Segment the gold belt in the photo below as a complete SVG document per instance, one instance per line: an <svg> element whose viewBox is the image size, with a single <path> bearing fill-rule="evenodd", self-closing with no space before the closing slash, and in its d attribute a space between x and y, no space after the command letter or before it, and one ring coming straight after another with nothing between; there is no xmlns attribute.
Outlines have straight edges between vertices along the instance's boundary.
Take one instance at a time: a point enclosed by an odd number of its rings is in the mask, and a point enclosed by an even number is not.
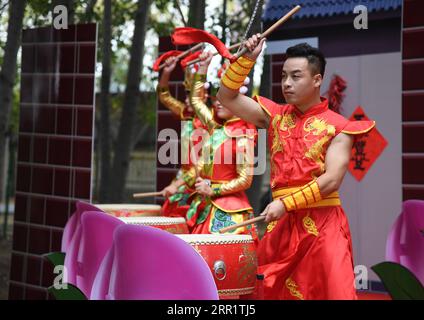
<svg viewBox="0 0 424 320"><path fill-rule="evenodd" d="M307 208L323 207L330 206L340 206L341 202L338 191L335 191L326 197L317 202L310 204L307 205ZM302 187L290 187L288 188L281 188L273 191L272 193L273 199L284 197L284 196L297 191Z"/></svg>

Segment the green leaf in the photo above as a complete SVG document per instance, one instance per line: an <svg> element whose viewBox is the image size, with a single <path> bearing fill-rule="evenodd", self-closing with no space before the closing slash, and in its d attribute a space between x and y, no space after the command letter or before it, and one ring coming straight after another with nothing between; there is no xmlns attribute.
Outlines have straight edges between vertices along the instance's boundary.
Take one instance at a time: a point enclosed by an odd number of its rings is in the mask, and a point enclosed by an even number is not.
<svg viewBox="0 0 424 320"><path fill-rule="evenodd" d="M48 288L49 293L53 295L56 300L87 300L87 299L83 292L73 285L68 283L64 284L62 284L67 286L67 288L56 289L53 285Z"/></svg>
<svg viewBox="0 0 424 320"><path fill-rule="evenodd" d="M65 255L65 253L61 252L53 252L45 254L44 253L43 257L50 261L54 266L60 265L64 265Z"/></svg>
<svg viewBox="0 0 424 320"><path fill-rule="evenodd" d="M394 300L424 300L424 287L412 272L403 266L397 263L391 262L383 262L378 264L371 267L371 268L379 277L382 281L386 289Z"/></svg>

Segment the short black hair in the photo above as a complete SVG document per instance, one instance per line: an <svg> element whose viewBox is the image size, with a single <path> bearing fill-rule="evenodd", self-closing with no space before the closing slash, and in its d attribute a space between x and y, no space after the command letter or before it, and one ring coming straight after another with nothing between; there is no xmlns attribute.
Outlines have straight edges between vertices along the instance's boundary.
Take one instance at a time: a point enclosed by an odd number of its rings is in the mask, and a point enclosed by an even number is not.
<svg viewBox="0 0 424 320"><path fill-rule="evenodd" d="M320 73L323 78L325 72L326 60L322 52L306 43L301 43L290 47L286 51L286 58L304 57L308 60L308 64L311 65L312 69L313 75Z"/></svg>

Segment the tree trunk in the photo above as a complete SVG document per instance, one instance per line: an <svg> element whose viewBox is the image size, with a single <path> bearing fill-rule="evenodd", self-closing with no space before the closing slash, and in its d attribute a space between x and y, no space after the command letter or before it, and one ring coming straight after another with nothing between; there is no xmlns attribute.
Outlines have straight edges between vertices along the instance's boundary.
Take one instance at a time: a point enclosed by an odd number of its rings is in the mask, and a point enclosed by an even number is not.
<svg viewBox="0 0 424 320"><path fill-rule="evenodd" d="M221 41L225 44L226 44L227 36L226 32L227 22L227 0L223 0L223 5L222 18L221 22L222 34Z"/></svg>
<svg viewBox="0 0 424 320"><path fill-rule="evenodd" d="M110 134L110 100L109 93L111 74L111 45L112 29L111 6L111 0L104 0L103 31L103 36L102 49L103 53L102 58L102 67L101 86L100 101L101 109L99 134L100 152L100 175L99 202L104 203L109 202L109 197L108 193L110 182L109 176L110 176L111 141Z"/></svg>
<svg viewBox="0 0 424 320"><path fill-rule="evenodd" d="M263 198L262 189L263 184L270 180L268 176L261 175L254 176L251 188L247 192L248 196L252 206L254 209L255 213L260 213L264 208L262 207L261 200ZM261 77L261 82L259 90L259 95L269 98L271 97L271 92L270 69L270 58L269 54L264 56L263 71Z"/></svg>
<svg viewBox="0 0 424 320"><path fill-rule="evenodd" d="M262 9L263 2L262 0L258 0L256 1L260 1L255 17L248 34L247 37L248 38L254 34L261 33L261 19L263 8ZM252 69L249 75L251 81L250 82L248 86L248 91L251 96L253 85L254 69ZM256 2L255 0L252 1L251 11L249 14L251 18L253 15Z"/></svg>
<svg viewBox="0 0 424 320"><path fill-rule="evenodd" d="M122 202L126 178L129 166L131 147L131 139L133 136L134 121L136 121L136 110L139 98L139 87L143 65L144 45L149 8L152 0L139 0L135 18L135 26L132 45L130 51L130 59L127 77L127 82L119 131L114 154L113 171L110 196L113 202Z"/></svg>
<svg viewBox="0 0 424 320"><path fill-rule="evenodd" d="M227 24L227 0L223 0L223 9L220 24L221 24L222 32L221 41L225 44L226 44L227 38L226 30ZM225 62L225 58L223 57L221 57L221 65Z"/></svg>
<svg viewBox="0 0 424 320"><path fill-rule="evenodd" d="M189 13L188 26L191 27L200 29L204 29L205 13L205 0L190 0L189 9Z"/></svg>
<svg viewBox="0 0 424 320"><path fill-rule="evenodd" d="M12 105L13 89L16 73L17 55L21 42L21 38L24 12L26 4L26 0L20 1L10 1L9 6L9 18L6 44L4 48L4 53L3 62L0 73L0 201L2 200L4 191L3 188L6 147L6 142L9 129L9 121Z"/></svg>
<svg viewBox="0 0 424 320"><path fill-rule="evenodd" d="M138 143L141 139L144 136L148 134L148 129L152 129L151 128L148 123L144 123L141 125L136 127L137 131L138 132L134 132L134 137L132 138L131 149L133 150Z"/></svg>
<svg viewBox="0 0 424 320"><path fill-rule="evenodd" d="M271 98L271 89L272 85L270 77L271 67L271 56L269 55L264 55L263 68L263 69L261 77L261 82L259 91L259 95L264 97Z"/></svg>

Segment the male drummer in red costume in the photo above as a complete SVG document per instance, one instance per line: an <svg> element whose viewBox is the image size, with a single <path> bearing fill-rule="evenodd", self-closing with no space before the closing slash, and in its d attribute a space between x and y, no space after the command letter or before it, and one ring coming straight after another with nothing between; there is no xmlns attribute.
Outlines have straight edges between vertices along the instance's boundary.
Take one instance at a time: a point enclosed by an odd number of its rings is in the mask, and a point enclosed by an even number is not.
<svg viewBox="0 0 424 320"><path fill-rule="evenodd" d="M268 205L262 214L268 223L267 230L258 248L259 273L264 273L264 295L266 299L356 299L354 284L353 259L351 237L347 219L341 205L338 191L347 169L355 136L370 131L376 124L372 121L361 121L351 122L328 108L328 100L320 96L320 89L323 79L326 61L320 50L305 44L300 44L287 49L285 62L282 69L282 91L287 104L280 105L264 97L252 98L239 94L238 89L242 84L244 77L249 73L261 51L265 39L260 39L258 35L253 35L245 44L249 51L232 64L223 77L218 95L218 99L235 114L261 128L268 128L268 134L271 157L271 185L274 200Z"/></svg>

